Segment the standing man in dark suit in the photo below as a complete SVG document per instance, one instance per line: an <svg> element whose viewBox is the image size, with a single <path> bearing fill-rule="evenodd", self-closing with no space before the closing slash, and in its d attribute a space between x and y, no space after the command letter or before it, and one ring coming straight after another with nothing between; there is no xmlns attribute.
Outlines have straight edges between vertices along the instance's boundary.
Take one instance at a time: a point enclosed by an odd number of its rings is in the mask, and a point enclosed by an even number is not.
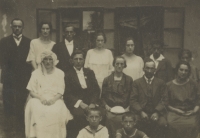
<svg viewBox="0 0 200 138"><path fill-rule="evenodd" d="M89 69L85 68L83 68L84 64L84 53L81 51L77 50L72 54L71 58L73 66L67 73L66 71L65 84L65 92L63 97L66 104L72 114L74 118L74 120L68 124L68 136L71 138L76 138L77 135L80 130L87 125L87 123L86 118L84 113L85 109L90 108L94 108L97 103L98 100L100 95L100 89L99 87L93 71Z"/></svg>
<svg viewBox="0 0 200 138"><path fill-rule="evenodd" d="M165 89L166 86L164 81L155 77L154 74L155 70L155 65L154 61L148 58L144 62L144 73L145 73L143 77L138 79L133 82L133 90L130 97L130 102L131 110L139 115L139 122L137 123L140 130L144 131L149 137L156 138L162 138L164 137L164 133L166 129L166 124L167 126L166 119L161 115L164 113L165 109L165 101L164 97Z"/></svg>
<svg viewBox="0 0 200 138"><path fill-rule="evenodd" d="M26 59L29 51L30 45L30 39L26 37L22 34L24 27L24 23L20 18L16 18L12 20L10 25L13 33L9 36L1 39L0 42L0 65L2 69L2 72L1 81L3 84L3 92L2 90L3 98L3 102L5 114L8 116L12 116L16 114L18 118L19 118L21 122L24 122L24 108L28 93L26 89L27 84L30 78L31 72L32 69L30 64L26 63Z"/></svg>
<svg viewBox="0 0 200 138"><path fill-rule="evenodd" d="M73 26L66 26L64 29L64 34L65 38L64 41L63 41L59 43L54 45L52 49L53 52L57 55L59 62L57 65L57 67L66 73L66 72L72 68L72 65L70 63L70 58L73 53L75 49L79 47L79 42L75 40L74 41L74 37L76 34Z"/></svg>
<svg viewBox="0 0 200 138"><path fill-rule="evenodd" d="M152 55L151 53L150 57L155 63L156 70L155 73L155 77L159 78L165 81L166 83L170 81L174 78L173 74L173 70L171 64L172 63L161 54L162 50L162 43L160 41L156 40L157 41L153 41L151 45L152 47Z"/></svg>

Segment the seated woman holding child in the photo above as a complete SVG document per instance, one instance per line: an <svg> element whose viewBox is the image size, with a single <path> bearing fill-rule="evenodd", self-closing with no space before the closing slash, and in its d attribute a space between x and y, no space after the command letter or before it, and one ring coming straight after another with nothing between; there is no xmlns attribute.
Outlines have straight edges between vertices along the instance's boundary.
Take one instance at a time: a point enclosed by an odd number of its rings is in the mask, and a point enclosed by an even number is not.
<svg viewBox="0 0 200 138"><path fill-rule="evenodd" d="M58 63L56 55L52 52L47 50L43 52L40 56L41 60L40 65L41 63L41 69L37 69L31 73L32 75L27 87L30 92L30 98L26 106L25 113L26 138L51 138L49 137L58 138L66 138L66 123L73 118L72 117L69 111L62 100L62 96L64 92L65 87L64 78L64 72L54 66Z"/></svg>

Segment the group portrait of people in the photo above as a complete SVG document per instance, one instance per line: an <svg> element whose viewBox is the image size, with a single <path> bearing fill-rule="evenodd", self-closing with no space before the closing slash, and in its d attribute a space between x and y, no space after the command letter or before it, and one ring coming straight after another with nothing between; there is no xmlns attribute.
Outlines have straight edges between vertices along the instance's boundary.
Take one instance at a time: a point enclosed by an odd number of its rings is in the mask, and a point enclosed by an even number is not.
<svg viewBox="0 0 200 138"><path fill-rule="evenodd" d="M52 25L48 22L41 22L38 26L40 37L31 40L22 34L25 24L23 20L16 18L11 21L10 26L12 30L12 34L0 40L0 57L1 77L4 113L8 117L15 116L19 123L19 127L24 128L24 133L26 138L197 138L199 131L199 109L200 103L199 72L196 66L191 63L192 59L192 52L187 49L183 49L177 55L179 60L174 69L170 62L162 53L162 42L158 40L151 42L151 53L148 57L142 58L134 53L135 46L133 37L128 37L124 42L125 52L121 55L113 56L112 50L106 49L105 44L107 40L106 36L103 31L97 31L94 38L95 44L94 48L85 51L80 49L81 41L74 39L76 34L75 29L71 24L63 27L64 40L58 44L51 40Z"/></svg>

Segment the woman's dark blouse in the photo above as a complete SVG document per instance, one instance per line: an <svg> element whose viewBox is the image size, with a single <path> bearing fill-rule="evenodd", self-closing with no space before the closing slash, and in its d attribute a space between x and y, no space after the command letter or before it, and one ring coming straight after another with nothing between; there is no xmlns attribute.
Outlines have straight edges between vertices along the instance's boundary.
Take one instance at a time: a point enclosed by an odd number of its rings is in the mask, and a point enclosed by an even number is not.
<svg viewBox="0 0 200 138"><path fill-rule="evenodd" d="M119 81L115 81L114 78L114 73L112 73L112 74L104 79L102 89L102 100L104 105L106 104L111 107L118 106L123 106L121 107L126 108L128 107L130 103L129 104L130 98L130 94L132 91L132 87L133 81L131 77L125 74L123 74L122 79Z"/></svg>
<svg viewBox="0 0 200 138"><path fill-rule="evenodd" d="M195 106L199 106L200 104L200 90L198 85L195 81L191 80L190 80L184 84L177 84L173 81L171 81L168 83L167 84L167 94L166 92L167 99L167 104L175 108L182 109L180 110L186 111L194 109Z"/></svg>

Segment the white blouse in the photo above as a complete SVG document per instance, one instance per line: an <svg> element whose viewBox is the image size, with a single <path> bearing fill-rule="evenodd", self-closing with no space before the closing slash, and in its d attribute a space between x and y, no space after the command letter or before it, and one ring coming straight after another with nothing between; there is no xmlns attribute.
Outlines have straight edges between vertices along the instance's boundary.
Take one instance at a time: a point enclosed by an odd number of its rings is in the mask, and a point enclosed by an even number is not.
<svg viewBox="0 0 200 138"><path fill-rule="evenodd" d="M128 57L124 54L125 55L121 55L126 59L127 67L123 69L123 72L127 75L131 76L133 80L133 81L137 79L142 77L144 75L143 71L144 63L142 58L138 56L134 55L130 57Z"/></svg>

